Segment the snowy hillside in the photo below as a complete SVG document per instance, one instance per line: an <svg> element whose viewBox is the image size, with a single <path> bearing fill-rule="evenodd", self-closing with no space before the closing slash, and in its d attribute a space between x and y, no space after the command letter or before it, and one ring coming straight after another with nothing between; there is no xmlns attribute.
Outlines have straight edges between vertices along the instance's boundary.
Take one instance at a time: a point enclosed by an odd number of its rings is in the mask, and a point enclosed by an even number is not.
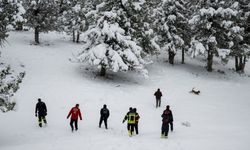
<svg viewBox="0 0 250 150"><path fill-rule="evenodd" d="M73 149L96 150L102 149L107 150L185 150L248 150L250 146L250 108L249 92L250 86L250 67L246 64L246 74L241 76L228 69L234 67L230 63L225 67L215 63L215 71L211 73L207 73L204 68L205 64L187 58L186 64L182 65L178 62L179 58L176 58L176 64L172 66L165 62L166 58L160 58L147 67L150 77L146 79L136 73L119 73L115 74L109 73L107 78L100 78L92 68L68 61L81 48L81 44L73 44L64 35L52 33L46 34L41 34L41 46L32 45L33 33L29 32L11 32L5 46L1 48L3 60L18 69L21 65L27 73L21 85L20 89L14 97L17 103L16 110L6 113L0 113L0 150L69 150ZM139 124L139 135L129 138L126 128L126 123L122 124L122 120L129 107L136 107L141 117ZM171 106L174 117L174 132L170 132L168 139L160 139L161 119L161 114L167 104ZM72 133L70 129L69 122L66 118L69 110L78 102L83 115L83 120L79 122L79 131ZM35 115L35 106L38 97L48 105L48 125L42 128L38 127L37 119ZM99 112L103 104L107 104L111 114L108 121L109 129L98 128ZM161 88L163 95L161 108L155 109L155 100L153 94L157 88ZM189 93L194 86L202 92L199 96ZM224 70L225 74L218 73L216 70Z"/></svg>

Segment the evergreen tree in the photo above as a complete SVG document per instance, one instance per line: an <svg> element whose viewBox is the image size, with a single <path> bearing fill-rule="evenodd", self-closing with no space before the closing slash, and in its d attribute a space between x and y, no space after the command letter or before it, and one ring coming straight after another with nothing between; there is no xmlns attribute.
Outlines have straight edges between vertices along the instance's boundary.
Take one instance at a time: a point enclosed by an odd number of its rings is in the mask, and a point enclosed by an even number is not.
<svg viewBox="0 0 250 150"><path fill-rule="evenodd" d="M35 39L35 43L38 44L39 44L39 33L42 32L46 32L55 30L56 23L57 19L57 14L58 12L57 7L57 1L49 0L26 0L24 3L26 10L25 18L27 19L27 26L28 26L34 29Z"/></svg>
<svg viewBox="0 0 250 150"><path fill-rule="evenodd" d="M229 39L227 34L228 26L232 19L237 16L237 12L230 8L229 7L228 3L222 0L205 0L199 2L197 6L197 10L192 18L189 22L195 32L191 45L190 51L193 57L199 54L204 55L207 59L207 71L211 72L212 70L213 60L214 56L220 56L224 58L230 53L229 47L230 45Z"/></svg>
<svg viewBox="0 0 250 150"><path fill-rule="evenodd" d="M187 8L186 10L185 6L187 3L183 0L162 0L162 1L159 5L159 7L155 10L157 11L155 15L156 15L157 20L155 22L156 29L158 36L158 41L157 41L161 48L162 49L168 51L169 61L170 64L174 64L174 58L178 50L181 50L183 53L183 61L182 61L184 64L184 51L185 43L184 38L187 33L187 24L188 20L187 20L185 15L187 12Z"/></svg>
<svg viewBox="0 0 250 150"><path fill-rule="evenodd" d="M229 29L228 35L229 35L231 41L231 45L230 50L231 48L231 53L235 58L235 70L240 73L243 73L246 63L247 60L250 55L250 6L248 2L244 0L239 0L241 1L233 1L231 8L237 11L237 16L233 21L232 19L232 24Z"/></svg>
<svg viewBox="0 0 250 150"><path fill-rule="evenodd" d="M23 77L24 77L24 72L19 73L17 74L12 70L11 70L10 66L0 62L0 110L4 112L11 110L14 108L15 104L14 102L11 102L11 98L18 89ZM15 23L12 22L16 20L15 16L17 16L18 10L15 10L15 9L17 5L16 1L12 1L8 0L9 1L0 1L0 46L2 46L3 42L7 37L7 26ZM1 51L0 53L0 59L1 57Z"/></svg>
<svg viewBox="0 0 250 150"><path fill-rule="evenodd" d="M59 16L58 20L59 22L59 28L63 28L62 31L64 31L69 34L73 36L73 42L77 42L78 43L80 39L80 35L86 28L86 18L84 9L85 1L73 0L67 0L62 4L63 9Z"/></svg>
<svg viewBox="0 0 250 150"><path fill-rule="evenodd" d="M105 76L107 69L115 72L120 71L127 71L133 69L139 70L141 72L145 75L147 75L147 72L144 68L145 61L142 58L142 49L137 43L138 39L133 39L132 35L124 29L126 23L126 26L130 26L131 24L130 20L124 8L122 1L110 0L104 0L104 2L96 6L97 10L94 16L96 21L94 24L89 27L85 34L85 42L83 50L78 56L78 60L82 62L86 61L93 65L99 66L97 67L101 69L101 76Z"/></svg>
<svg viewBox="0 0 250 150"><path fill-rule="evenodd" d="M149 0L129 0L125 1L122 1L122 7L125 12L127 17L130 24L128 24L124 23L124 27L125 31L129 33L133 38L142 48L144 53L147 54L154 54L158 52L157 46L155 43L154 33L152 24L154 19L152 18L151 17L151 9L150 7L154 4Z"/></svg>

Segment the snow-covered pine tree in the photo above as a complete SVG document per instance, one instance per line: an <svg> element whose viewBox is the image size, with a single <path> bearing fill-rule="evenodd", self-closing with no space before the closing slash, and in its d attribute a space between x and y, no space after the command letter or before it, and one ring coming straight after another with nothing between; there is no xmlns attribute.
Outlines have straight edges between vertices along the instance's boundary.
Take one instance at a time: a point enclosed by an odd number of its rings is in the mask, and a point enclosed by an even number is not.
<svg viewBox="0 0 250 150"><path fill-rule="evenodd" d="M86 31L86 18L84 9L85 1L73 0L65 0L65 2L63 2L61 7L63 7L62 12L60 12L58 19L59 25L58 23L59 28L63 28L62 30L69 34L73 36L73 42L77 42L78 43L80 39L80 35L85 29Z"/></svg>
<svg viewBox="0 0 250 150"><path fill-rule="evenodd" d="M35 43L38 44L39 44L39 33L42 32L46 32L54 30L56 25L58 9L57 4L58 4L57 1L51 0L27 0L23 2L26 10L25 19L27 19L27 21L26 25L34 29L35 39Z"/></svg>
<svg viewBox="0 0 250 150"><path fill-rule="evenodd" d="M193 57L197 55L203 55L206 57L207 61L207 71L211 72L212 71L213 59L214 56L223 56L223 58L230 53L229 48L228 50L229 44L227 32L227 28L224 26L224 23L228 23L228 21L237 16L237 11L235 11L229 8L228 3L222 0L204 0L199 2L197 6L197 10L189 21L189 24L193 27L191 28L195 31L191 43L192 46L189 50Z"/></svg>
<svg viewBox="0 0 250 150"><path fill-rule="evenodd" d="M228 30L228 35L231 41L231 45L230 50L231 48L231 53L235 58L235 70L240 73L243 73L246 63L247 60L250 55L250 6L248 1L244 0L237 1L233 0L232 0L231 4L232 4L230 8L238 12L237 17L234 18L231 22L231 26L228 27L229 31Z"/></svg>
<svg viewBox="0 0 250 150"><path fill-rule="evenodd" d="M187 25L188 21L186 18L185 14L187 14L187 10L185 6L187 3L183 0L162 0L159 6L156 10L155 14L157 19L154 23L157 28L156 29L158 36L157 40L158 38L157 44L158 42L161 48L162 49L168 51L169 61L170 64L174 64L174 58L178 50L181 50L184 54L184 50L185 44L184 37L187 31Z"/></svg>
<svg viewBox="0 0 250 150"><path fill-rule="evenodd" d="M124 26L125 31L132 35L133 39L136 39L138 44L142 47L143 51L146 54L152 54L159 53L159 49L157 49L155 42L154 33L152 24L154 19L152 18L151 17L151 7L153 4L151 0L123 0L122 2L123 8L129 20L130 24L123 24Z"/></svg>
<svg viewBox="0 0 250 150"><path fill-rule="evenodd" d="M147 75L147 71L144 67L145 62L141 56L142 52L142 48L136 43L132 36L123 28L125 24L131 24L130 20L124 10L122 1L112 0L104 0L104 2L95 7L97 8L96 12L95 17L96 22L86 31L85 36L85 43L82 51L77 57L80 62L86 62L86 61L92 65L94 65L101 69L101 76L105 76L107 69L114 72L121 71L127 71L131 69L135 69L138 70L145 75Z"/></svg>
<svg viewBox="0 0 250 150"><path fill-rule="evenodd" d="M4 112L11 110L14 108L15 104L14 102L11 102L11 98L18 89L23 77L24 77L24 72L19 73L17 74L12 70L11 70L10 66L5 64L0 61L0 110ZM6 40L7 36L7 26L13 24L14 19L15 19L16 11L13 11L15 7L16 3L16 1L12 1L8 0L9 1L0 1L0 46L2 46L4 40ZM0 59L1 57L1 51L0 53Z"/></svg>
<svg viewBox="0 0 250 150"><path fill-rule="evenodd" d="M14 18L14 22L13 26L14 26L16 30L23 30L23 26L26 21L24 18L24 16L26 12L26 10L24 8L22 0L17 0L17 4L15 6L16 14L12 17Z"/></svg>
<svg viewBox="0 0 250 150"><path fill-rule="evenodd" d="M13 109L15 105L15 101L14 103L11 98L13 97L15 92L19 89L19 85L22 81L23 78L25 74L24 72L17 73L13 70L10 67L10 66L3 63L0 63L0 110L4 112L8 111Z"/></svg>

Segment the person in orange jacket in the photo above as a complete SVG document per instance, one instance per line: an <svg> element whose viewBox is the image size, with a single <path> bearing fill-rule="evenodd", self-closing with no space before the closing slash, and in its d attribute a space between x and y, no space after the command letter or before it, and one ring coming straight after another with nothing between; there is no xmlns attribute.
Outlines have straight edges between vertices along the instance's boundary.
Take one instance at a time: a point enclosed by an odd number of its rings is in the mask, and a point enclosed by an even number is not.
<svg viewBox="0 0 250 150"><path fill-rule="evenodd" d="M79 104L75 104L77 105L71 109L67 117L67 120L71 115L70 125L73 133L74 129L74 127L75 125L75 130L78 130L78 115L81 121L82 119L82 117L81 112L79 108ZM74 123L74 126L73 125Z"/></svg>

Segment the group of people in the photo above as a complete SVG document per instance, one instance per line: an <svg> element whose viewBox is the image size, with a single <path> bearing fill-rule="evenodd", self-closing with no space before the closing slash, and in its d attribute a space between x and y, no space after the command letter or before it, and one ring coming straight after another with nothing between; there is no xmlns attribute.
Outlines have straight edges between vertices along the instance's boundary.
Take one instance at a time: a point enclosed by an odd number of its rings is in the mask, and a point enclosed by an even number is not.
<svg viewBox="0 0 250 150"><path fill-rule="evenodd" d="M129 110L125 116L123 120L123 124L127 119L127 128L129 136L132 136L134 133L134 129L135 131L138 136L139 132L138 129L138 125L140 117L138 113L137 114L137 109L135 108L130 107Z"/></svg>
<svg viewBox="0 0 250 150"><path fill-rule="evenodd" d="M137 114L137 109L135 108L130 107L122 122L123 124L126 120L127 122L127 128L129 136L133 135L135 130L135 134L139 134L138 127L138 125L140 117L138 113ZM167 105L161 116L162 118L161 136L162 138L166 138L168 137L169 127L170 125L170 130L173 131L173 117L172 112L169 105ZM77 104L72 108L68 114L67 119L70 117L70 125L72 132L78 130L78 118L82 119L81 110L80 112L79 104ZM47 122L46 117L47 113L47 109L46 104L42 102L40 98L38 98L38 103L36 104L35 115L38 119L38 123L41 128L42 126L43 121L46 126ZM109 109L108 109L106 104L104 104L100 111L100 115L99 126L100 129L102 124L104 121L105 129L108 129L108 125L107 122L110 114ZM161 100L162 94L159 88L154 94L156 98L156 108L161 106Z"/></svg>

